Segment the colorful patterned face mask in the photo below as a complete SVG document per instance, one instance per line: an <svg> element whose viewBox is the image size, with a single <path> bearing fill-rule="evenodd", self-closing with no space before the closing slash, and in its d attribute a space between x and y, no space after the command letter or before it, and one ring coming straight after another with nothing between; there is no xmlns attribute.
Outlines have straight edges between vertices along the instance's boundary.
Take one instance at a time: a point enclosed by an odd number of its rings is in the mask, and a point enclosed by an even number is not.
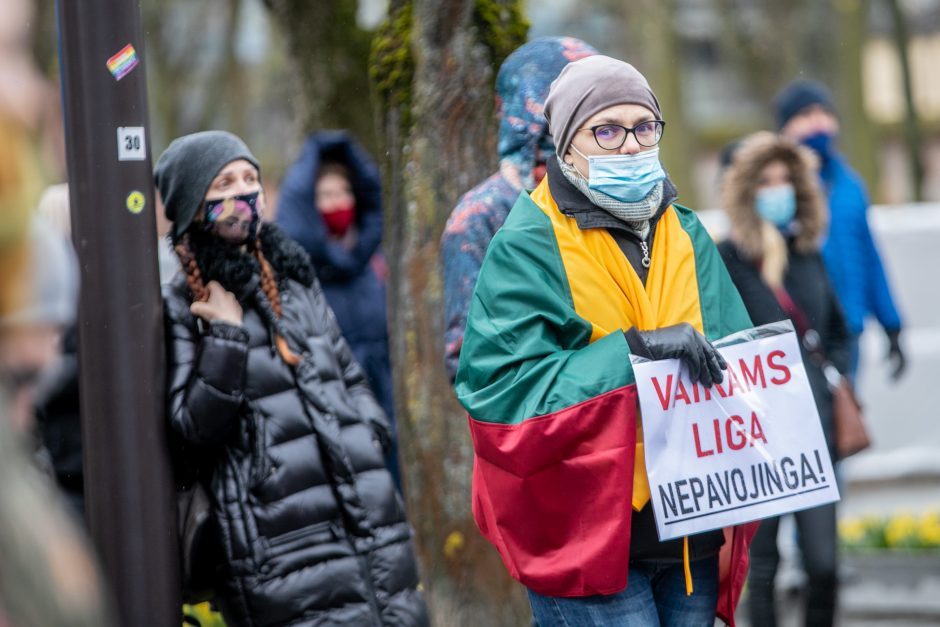
<svg viewBox="0 0 940 627"><path fill-rule="evenodd" d="M247 241L253 241L257 234L261 218L261 213L258 203L260 190L252 193L205 201L205 229L227 242L234 244L243 244Z"/></svg>

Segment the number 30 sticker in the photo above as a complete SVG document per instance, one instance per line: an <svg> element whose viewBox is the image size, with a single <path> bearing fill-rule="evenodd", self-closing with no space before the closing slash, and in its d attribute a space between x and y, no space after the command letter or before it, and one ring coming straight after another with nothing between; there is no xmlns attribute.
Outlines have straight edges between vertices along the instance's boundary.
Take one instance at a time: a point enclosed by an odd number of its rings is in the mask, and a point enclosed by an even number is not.
<svg viewBox="0 0 940 627"><path fill-rule="evenodd" d="M144 127L139 126L135 127L117 127L118 153L118 161L143 161L146 157L146 151Z"/></svg>

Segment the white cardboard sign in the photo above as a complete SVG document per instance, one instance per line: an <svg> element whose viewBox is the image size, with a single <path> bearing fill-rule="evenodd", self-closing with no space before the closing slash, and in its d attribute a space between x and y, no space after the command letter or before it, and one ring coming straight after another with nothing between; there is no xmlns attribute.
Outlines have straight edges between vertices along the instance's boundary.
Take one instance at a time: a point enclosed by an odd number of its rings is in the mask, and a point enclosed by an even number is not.
<svg viewBox="0 0 940 627"><path fill-rule="evenodd" d="M687 369L676 359L649 361L632 356L642 416L646 462L658 534L662 541L799 510L840 500L836 479L792 324L785 322L749 330L715 343L728 364L723 383L707 389L690 380ZM740 337L758 337L742 343Z"/></svg>

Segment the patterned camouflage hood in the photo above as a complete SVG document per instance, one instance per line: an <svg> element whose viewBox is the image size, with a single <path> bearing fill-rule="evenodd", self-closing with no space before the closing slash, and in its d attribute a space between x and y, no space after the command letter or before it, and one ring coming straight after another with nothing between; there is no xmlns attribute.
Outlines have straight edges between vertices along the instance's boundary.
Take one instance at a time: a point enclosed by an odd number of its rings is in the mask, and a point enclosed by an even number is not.
<svg viewBox="0 0 940 627"><path fill-rule="evenodd" d="M596 50L579 39L568 37L545 37L536 39L518 48L503 62L497 77L496 87L500 117L498 148L501 173L520 188L531 189L536 185L532 173L537 161L536 149L543 160L554 152L554 147L543 112L544 103L551 83L568 63L596 54Z"/></svg>

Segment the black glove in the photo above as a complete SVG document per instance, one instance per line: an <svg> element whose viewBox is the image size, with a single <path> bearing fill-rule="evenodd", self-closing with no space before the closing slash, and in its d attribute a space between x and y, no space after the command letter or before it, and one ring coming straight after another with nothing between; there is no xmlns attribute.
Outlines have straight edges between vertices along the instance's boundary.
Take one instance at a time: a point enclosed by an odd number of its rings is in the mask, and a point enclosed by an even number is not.
<svg viewBox="0 0 940 627"><path fill-rule="evenodd" d="M900 329L896 330L886 331L889 343L888 352L886 356L891 365L891 370L890 375L893 381L897 381L902 375L906 368L906 358L900 346L899 339Z"/></svg>
<svg viewBox="0 0 940 627"><path fill-rule="evenodd" d="M688 323L647 331L639 331L634 328L629 329L625 334L632 353L654 360L673 358L681 359L689 369L691 379L707 387L723 381L722 370L728 368L725 360L703 335Z"/></svg>

